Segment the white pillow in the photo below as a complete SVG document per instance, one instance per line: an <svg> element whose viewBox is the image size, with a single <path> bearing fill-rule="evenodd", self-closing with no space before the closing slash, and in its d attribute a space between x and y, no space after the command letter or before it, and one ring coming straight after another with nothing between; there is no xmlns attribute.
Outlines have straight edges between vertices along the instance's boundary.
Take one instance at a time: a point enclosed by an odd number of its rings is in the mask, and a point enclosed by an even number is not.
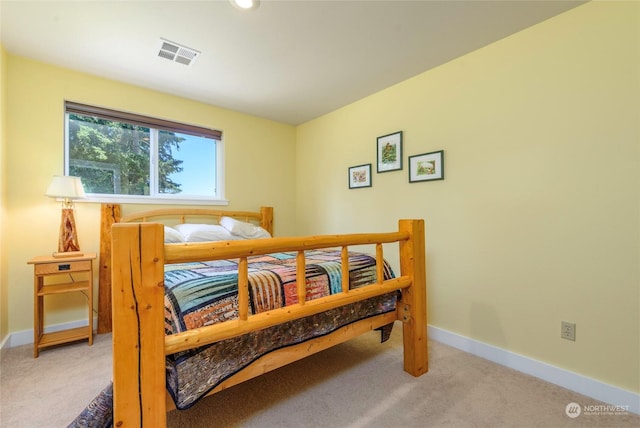
<svg viewBox="0 0 640 428"><path fill-rule="evenodd" d="M182 236L183 240L186 242L200 242L213 241L232 240L237 239L226 229L220 225L202 224L194 224L186 223L173 226Z"/></svg>
<svg viewBox="0 0 640 428"><path fill-rule="evenodd" d="M184 240L182 236L178 231L171 227L165 225L164 230L164 242L167 243L180 243L184 242Z"/></svg>
<svg viewBox="0 0 640 428"><path fill-rule="evenodd" d="M234 235L246 239L271 238L271 235L266 230L258 226L256 226L250 223L239 221L230 217L223 216L220 220L220 225L222 226Z"/></svg>

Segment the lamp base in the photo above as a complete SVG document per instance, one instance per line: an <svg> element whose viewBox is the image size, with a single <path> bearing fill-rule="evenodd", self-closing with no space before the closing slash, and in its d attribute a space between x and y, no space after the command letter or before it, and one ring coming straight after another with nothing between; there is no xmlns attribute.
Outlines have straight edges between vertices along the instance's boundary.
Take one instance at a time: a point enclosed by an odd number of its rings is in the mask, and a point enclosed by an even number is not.
<svg viewBox="0 0 640 428"><path fill-rule="evenodd" d="M51 255L55 258L65 258L76 257L80 257L84 255L84 253L80 251L71 251L67 252L55 252Z"/></svg>
<svg viewBox="0 0 640 428"><path fill-rule="evenodd" d="M58 253L70 253L79 252L80 248L78 242L73 208L63 208L62 211L61 223L59 231Z"/></svg>

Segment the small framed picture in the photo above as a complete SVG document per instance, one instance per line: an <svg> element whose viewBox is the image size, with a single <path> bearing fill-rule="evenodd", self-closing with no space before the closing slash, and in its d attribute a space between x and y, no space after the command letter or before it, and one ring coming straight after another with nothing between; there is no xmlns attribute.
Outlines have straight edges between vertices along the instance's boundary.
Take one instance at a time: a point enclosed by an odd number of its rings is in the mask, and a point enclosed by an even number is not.
<svg viewBox="0 0 640 428"><path fill-rule="evenodd" d="M377 138L377 173L399 170L402 170L402 159L403 155L402 150L402 131L401 131L383 136Z"/></svg>
<svg viewBox="0 0 640 428"><path fill-rule="evenodd" d="M355 188L370 187L372 186L371 173L371 164L365 164L363 165L354 166L348 168L349 180L349 188L351 189Z"/></svg>
<svg viewBox="0 0 640 428"><path fill-rule="evenodd" d="M444 178L444 155L443 150L433 152L411 156L409 156L409 183L424 181L443 180Z"/></svg>

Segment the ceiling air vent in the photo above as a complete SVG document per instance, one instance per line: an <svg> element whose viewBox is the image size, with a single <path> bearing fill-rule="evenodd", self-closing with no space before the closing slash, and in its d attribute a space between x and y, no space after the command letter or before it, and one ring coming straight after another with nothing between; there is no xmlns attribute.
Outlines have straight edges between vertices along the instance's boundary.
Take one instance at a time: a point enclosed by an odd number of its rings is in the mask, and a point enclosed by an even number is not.
<svg viewBox="0 0 640 428"><path fill-rule="evenodd" d="M192 65L193 63L200 54L200 52L195 50L178 44L164 39L160 39L160 46L158 54L159 57L188 66Z"/></svg>

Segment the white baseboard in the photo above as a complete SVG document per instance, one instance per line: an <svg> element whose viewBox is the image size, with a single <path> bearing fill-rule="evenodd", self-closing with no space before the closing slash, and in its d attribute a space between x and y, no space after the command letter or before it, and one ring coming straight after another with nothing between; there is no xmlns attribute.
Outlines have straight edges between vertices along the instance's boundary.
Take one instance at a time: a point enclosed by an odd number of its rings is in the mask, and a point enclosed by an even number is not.
<svg viewBox="0 0 640 428"><path fill-rule="evenodd" d="M1 349L29 344L33 344L34 340L33 335L34 334L33 329L29 329L9 334L0 348ZM55 332L75 328L88 326L88 322L85 318L85 320L69 322L60 324L51 325L44 328L45 333ZM97 318L94 318L94 326L97 326Z"/></svg>
<svg viewBox="0 0 640 428"><path fill-rule="evenodd" d="M429 339L434 340L499 364L530 375L614 406L627 406L628 411L640 415L640 394L609 385L591 378L565 370L500 348L477 341L437 327L428 326Z"/></svg>

